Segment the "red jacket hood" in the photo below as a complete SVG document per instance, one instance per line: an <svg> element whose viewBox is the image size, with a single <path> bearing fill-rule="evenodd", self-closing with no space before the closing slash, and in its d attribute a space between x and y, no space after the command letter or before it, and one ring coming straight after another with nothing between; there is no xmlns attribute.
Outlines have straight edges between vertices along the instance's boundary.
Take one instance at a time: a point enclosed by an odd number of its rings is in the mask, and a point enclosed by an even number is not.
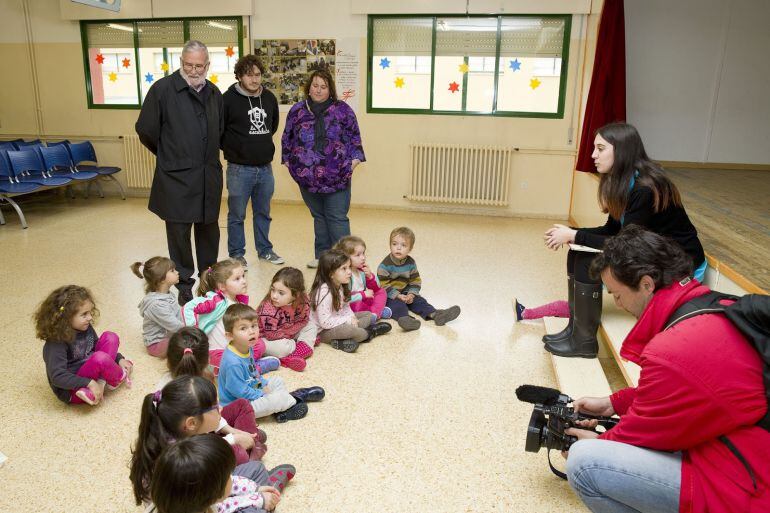
<svg viewBox="0 0 770 513"><path fill-rule="evenodd" d="M654 336L662 331L666 322L678 307L694 298L708 293L710 289L693 279L685 279L680 282L676 282L663 289L656 291L635 325L625 339L621 347L620 356L638 365L643 351L647 344Z"/></svg>

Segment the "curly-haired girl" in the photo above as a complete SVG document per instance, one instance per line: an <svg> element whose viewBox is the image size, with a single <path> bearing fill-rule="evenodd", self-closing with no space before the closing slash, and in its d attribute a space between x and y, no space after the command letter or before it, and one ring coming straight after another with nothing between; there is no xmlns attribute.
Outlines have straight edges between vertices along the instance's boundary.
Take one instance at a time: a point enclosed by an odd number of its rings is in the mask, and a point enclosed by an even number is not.
<svg viewBox="0 0 770 513"><path fill-rule="evenodd" d="M44 341L43 354L49 384L58 398L66 403L97 405L103 396L105 385L114 390L125 381L129 385L133 363L118 352L119 338L115 333L107 331L98 336L92 325L98 314L91 292L86 288L74 285L58 287L41 303L34 315L36 336Z"/></svg>

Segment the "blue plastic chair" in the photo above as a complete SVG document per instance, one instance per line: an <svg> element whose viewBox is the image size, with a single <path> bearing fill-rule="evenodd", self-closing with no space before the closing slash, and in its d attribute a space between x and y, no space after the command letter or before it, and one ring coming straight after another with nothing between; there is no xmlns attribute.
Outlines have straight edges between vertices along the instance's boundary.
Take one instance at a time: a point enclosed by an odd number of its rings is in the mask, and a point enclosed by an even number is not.
<svg viewBox="0 0 770 513"><path fill-rule="evenodd" d="M52 142L47 140L46 144L48 147L62 145L66 147L70 144L70 140L64 139L66 140Z"/></svg>
<svg viewBox="0 0 770 513"><path fill-rule="evenodd" d="M66 176L58 176L54 177L46 174L46 169L37 151L28 149L17 151L10 151L8 154L12 169L18 183L31 183L49 187L57 187L69 184L73 179Z"/></svg>
<svg viewBox="0 0 770 513"><path fill-rule="evenodd" d="M17 183L12 167L6 150L0 150L0 204L7 203L13 207L19 217L23 229L28 227L24 214L19 206L11 197L33 192L43 187L33 183ZM0 209L0 225L7 224L1 210Z"/></svg>
<svg viewBox="0 0 770 513"><path fill-rule="evenodd" d="M37 147L37 151L40 153L45 169L49 176L59 177L63 176L78 181L91 181L100 176L95 172L85 171L79 171L75 169L66 148L61 145L50 147ZM90 186L93 182L89 182L89 186L86 190L84 196L87 198L89 194ZM96 183L100 197L104 197L101 187Z"/></svg>
<svg viewBox="0 0 770 513"><path fill-rule="evenodd" d="M112 175L121 171L121 168L113 166L99 166L93 145L90 141L86 141L79 143L68 143L68 149L73 162L77 170L82 171L96 172L101 176L112 179L117 185L120 191L122 199L125 199L125 192L121 183ZM83 165L82 162L91 162L95 165Z"/></svg>
<svg viewBox="0 0 770 513"><path fill-rule="evenodd" d="M0 151L13 151L17 149L15 145L12 141L0 141Z"/></svg>
<svg viewBox="0 0 770 513"><path fill-rule="evenodd" d="M31 141L18 140L14 141L15 144L17 149L19 150L23 149L28 146L40 146L44 144L40 139L36 139Z"/></svg>

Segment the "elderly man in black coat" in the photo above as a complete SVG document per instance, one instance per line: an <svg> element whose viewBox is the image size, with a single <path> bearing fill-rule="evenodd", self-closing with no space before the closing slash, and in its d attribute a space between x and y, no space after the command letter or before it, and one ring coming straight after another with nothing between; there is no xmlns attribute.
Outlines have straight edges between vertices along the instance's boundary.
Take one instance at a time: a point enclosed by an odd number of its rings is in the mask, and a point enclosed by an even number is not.
<svg viewBox="0 0 770 513"><path fill-rule="evenodd" d="M223 132L223 100L220 90L205 78L210 63L207 47L201 42L192 40L186 43L182 52L180 69L153 84L145 99L135 127L140 140L156 157L156 166L149 201L149 209L165 221L169 254L180 274L178 288L180 305L191 299L195 267L192 254L191 231L194 227L196 257L199 274L217 261L220 234L218 222L223 183L222 166L219 157L220 138Z"/></svg>

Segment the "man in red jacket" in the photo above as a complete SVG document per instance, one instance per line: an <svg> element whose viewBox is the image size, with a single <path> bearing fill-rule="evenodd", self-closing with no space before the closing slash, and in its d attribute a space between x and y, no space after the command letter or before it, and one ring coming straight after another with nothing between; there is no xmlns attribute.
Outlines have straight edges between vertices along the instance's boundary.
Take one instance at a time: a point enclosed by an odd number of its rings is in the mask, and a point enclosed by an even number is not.
<svg viewBox="0 0 770 513"><path fill-rule="evenodd" d="M692 261L675 243L632 225L607 242L603 253L597 257L592 267L619 305L639 319L623 343L620 355L642 367L637 387L624 389L606 398L580 398L574 404L583 412L605 415L620 414L618 426L600 435L580 428L566 431L580 439L569 450L567 466L568 481L592 512L651 512L739 513L770 512L770 432L755 425L766 413L767 405L762 377L763 363L757 351L723 314L704 314L683 321L664 331L669 316L682 304L710 291L690 277Z"/></svg>

